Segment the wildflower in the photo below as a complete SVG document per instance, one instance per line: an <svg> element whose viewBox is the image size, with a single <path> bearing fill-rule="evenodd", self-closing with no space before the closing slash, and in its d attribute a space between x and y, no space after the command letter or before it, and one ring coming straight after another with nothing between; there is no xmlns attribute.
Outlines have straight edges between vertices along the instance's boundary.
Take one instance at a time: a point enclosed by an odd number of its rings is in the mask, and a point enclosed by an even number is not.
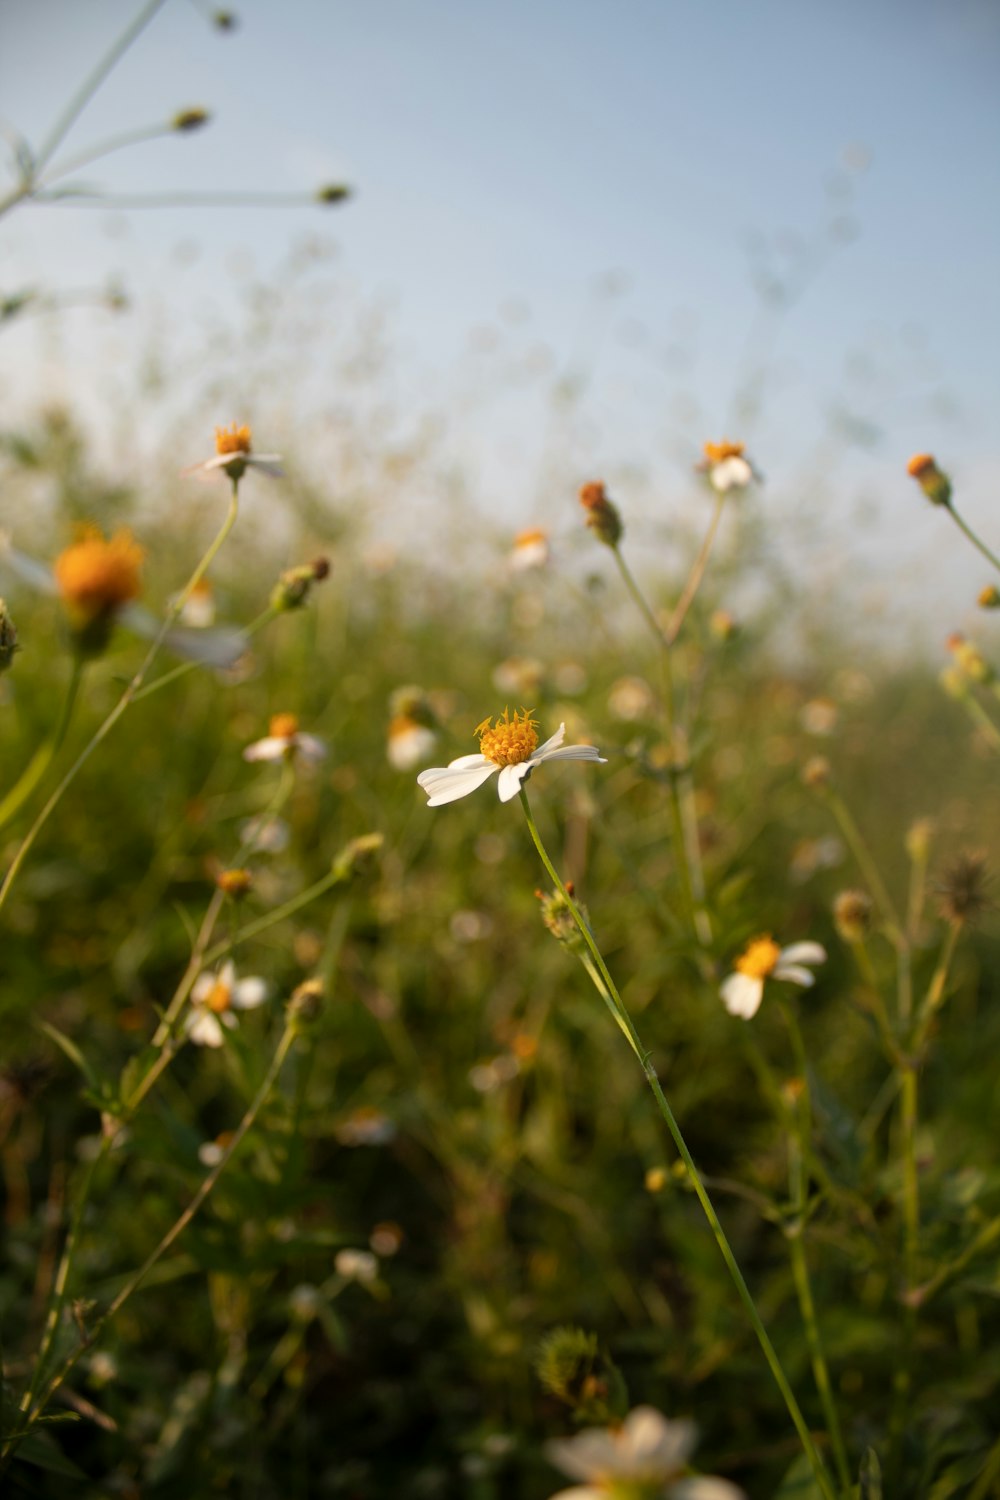
<svg viewBox="0 0 1000 1500"><path fill-rule="evenodd" d="M709 619L709 630L714 639L724 644L734 639L740 633L740 626L730 611L721 608L713 611Z"/></svg>
<svg viewBox="0 0 1000 1500"><path fill-rule="evenodd" d="M320 557L307 564L296 566L282 572L271 594L270 603L273 610L284 612L302 607L307 600L315 583L326 579L331 571L328 558Z"/></svg>
<svg viewBox="0 0 1000 1500"><path fill-rule="evenodd" d="M390 1257L398 1253L403 1243L404 1235L402 1228L395 1221L380 1221L373 1228L369 1237L369 1244L374 1252L381 1257Z"/></svg>
<svg viewBox="0 0 1000 1500"><path fill-rule="evenodd" d="M619 679L612 685L608 697L608 708L613 717L622 721L631 722L643 719L652 713L655 707L655 697L648 683L643 678L636 676L627 676Z"/></svg>
<svg viewBox="0 0 1000 1500"><path fill-rule="evenodd" d="M387 757L391 766L398 771L411 770L428 756L434 748L437 738L435 731L407 714L399 714L392 718L388 726Z"/></svg>
<svg viewBox="0 0 1000 1500"><path fill-rule="evenodd" d="M246 747L243 752L243 758L248 761L292 760L299 756L307 760L316 761L323 759L328 754L324 742L317 737L300 731L298 716L288 713L282 713L270 717L268 735Z"/></svg>
<svg viewBox="0 0 1000 1500"><path fill-rule="evenodd" d="M624 530L620 514L616 506L608 499L604 482L597 481L584 484L579 491L579 502L586 512L585 523L604 544L614 548L621 540Z"/></svg>
<svg viewBox="0 0 1000 1500"><path fill-rule="evenodd" d="M182 604L179 617L182 624L193 629L202 630L210 627L214 624L216 611L212 583L206 578L201 578L196 584ZM179 595L170 602L175 603Z"/></svg>
<svg viewBox="0 0 1000 1500"><path fill-rule="evenodd" d="M833 907L833 918L838 933L842 940L852 945L862 942L871 928L873 905L872 900L865 891L850 889L841 892L836 896Z"/></svg>
<svg viewBox="0 0 1000 1500"><path fill-rule="evenodd" d="M9 669L12 664L14 655L18 649L18 639L17 632L4 600L0 597L0 674Z"/></svg>
<svg viewBox="0 0 1000 1500"><path fill-rule="evenodd" d="M933 456L925 453L918 453L909 460L907 467L908 472L920 485L928 499L935 505L949 506L951 499L951 484L949 478L939 469Z"/></svg>
<svg viewBox="0 0 1000 1500"><path fill-rule="evenodd" d="M209 123L211 116L208 111L200 107L190 107L177 112L171 120L171 129L180 132L189 132L197 130Z"/></svg>
<svg viewBox="0 0 1000 1500"><path fill-rule="evenodd" d="M521 696L534 696L541 691L546 673L545 665L536 658L520 656L512 656L499 663L494 669L491 675L491 683L499 693Z"/></svg>
<svg viewBox="0 0 1000 1500"><path fill-rule="evenodd" d="M985 854L976 852L966 852L958 855L944 872L939 888L939 901L942 915L956 927L971 924L992 905L988 892L989 878Z"/></svg>
<svg viewBox="0 0 1000 1500"><path fill-rule="evenodd" d="M993 585L987 585L980 592L977 597L977 602L980 607L984 609L995 609L1000 608L1000 591Z"/></svg>
<svg viewBox="0 0 1000 1500"><path fill-rule="evenodd" d="M546 1446L551 1462L573 1478L587 1483L561 1492L551 1500L614 1500L653 1500L660 1496L675 1500L738 1500L742 1493L727 1481L712 1477L684 1477L696 1439L696 1427L689 1420L669 1421L650 1406L635 1407L619 1428L587 1428L572 1437L551 1442Z"/></svg>
<svg viewBox="0 0 1000 1500"><path fill-rule="evenodd" d="M371 1251L351 1248L345 1248L338 1252L334 1260L335 1271L347 1281L353 1280L370 1286L378 1277L378 1262L376 1257Z"/></svg>
<svg viewBox="0 0 1000 1500"><path fill-rule="evenodd" d="M820 944L810 941L800 942L782 950L768 934L752 940L736 962L735 971L724 980L720 993L729 1013L748 1020L755 1015L760 1005L766 978L772 978L810 987L814 982L814 975L803 965L821 963L828 957Z"/></svg>
<svg viewBox="0 0 1000 1500"><path fill-rule="evenodd" d="M723 440L718 443L707 441L703 446L704 458L696 467L699 472L705 473L711 486L720 495L743 490L760 477L745 455L745 444Z"/></svg>
<svg viewBox="0 0 1000 1500"><path fill-rule="evenodd" d="M223 1044L223 1028L236 1029L237 1021L233 1011L257 1008L266 1000L268 989L266 982L261 977L248 977L237 981L234 964L229 960L217 974L205 972L198 977L191 992L191 1005L186 1024L187 1035L195 1044L217 1048Z"/></svg>
<svg viewBox="0 0 1000 1500"><path fill-rule="evenodd" d="M549 561L551 555L547 531L540 528L533 528L522 531L516 535L508 560L508 566L513 572L528 571L544 567Z"/></svg>
<svg viewBox="0 0 1000 1500"><path fill-rule="evenodd" d="M815 790L823 789L829 785L832 777L832 768L829 761L824 756L814 756L809 759L802 769L801 776L804 785Z"/></svg>
<svg viewBox="0 0 1000 1500"><path fill-rule="evenodd" d="M946 643L953 656L956 668L967 679L987 686L994 681L996 674L994 668L983 656L979 648L960 633L956 632L948 637Z"/></svg>
<svg viewBox="0 0 1000 1500"><path fill-rule="evenodd" d="M247 468L254 468L271 477L280 478L283 474L279 455L256 455L252 454L251 431L249 425L239 425L234 422L229 428L215 428L215 456L185 471L189 475L200 473L208 474L221 468L235 484L241 479Z"/></svg>
<svg viewBox="0 0 1000 1500"><path fill-rule="evenodd" d="M516 711L512 717L506 709L493 725L490 719L484 720L475 731L480 737L480 753L459 757L446 767L424 770L416 780L428 796L428 806L440 806L466 796L499 770L498 795L502 802L511 801L536 767L549 760L583 760L607 763L595 747L588 745L562 746L566 724L561 724L555 733L539 747L536 723L527 710Z"/></svg>
<svg viewBox="0 0 1000 1500"><path fill-rule="evenodd" d="M838 707L830 698L818 697L803 705L799 716L802 727L809 734L817 736L830 736L836 728L839 715Z"/></svg>
<svg viewBox="0 0 1000 1500"><path fill-rule="evenodd" d="M251 871L245 868L228 868L220 871L215 878L217 887L225 894L235 898L241 897L249 892L253 885L253 876Z"/></svg>

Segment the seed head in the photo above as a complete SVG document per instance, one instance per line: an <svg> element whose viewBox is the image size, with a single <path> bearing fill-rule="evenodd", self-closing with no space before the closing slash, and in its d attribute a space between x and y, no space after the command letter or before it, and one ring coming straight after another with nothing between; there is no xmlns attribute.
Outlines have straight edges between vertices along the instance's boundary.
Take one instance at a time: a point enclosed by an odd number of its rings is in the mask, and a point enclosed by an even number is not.
<svg viewBox="0 0 1000 1500"><path fill-rule="evenodd" d="M842 891L834 898L833 915L837 932L843 941L852 945L863 941L870 931L873 907L872 901L866 892L855 889Z"/></svg>
<svg viewBox="0 0 1000 1500"><path fill-rule="evenodd" d="M586 513L585 522L602 543L610 547L616 547L622 538L624 528L618 508L608 499L604 483L597 481L584 484L579 491L579 500Z"/></svg>
<svg viewBox="0 0 1000 1500"><path fill-rule="evenodd" d="M307 600L315 583L324 579L330 574L330 564L327 558L318 558L312 562L285 570L280 575L271 595L270 603L273 610L284 612L300 608Z"/></svg>
<svg viewBox="0 0 1000 1500"><path fill-rule="evenodd" d="M963 852L956 857L943 873L939 887L939 905L944 918L956 926L972 925L993 904L988 891L990 880L985 854L978 852Z"/></svg>
<svg viewBox="0 0 1000 1500"><path fill-rule="evenodd" d="M199 107L193 107L179 111L175 114L171 122L171 129L180 132L189 132L194 131L209 123L211 117L208 111Z"/></svg>
<svg viewBox="0 0 1000 1500"><path fill-rule="evenodd" d="M952 490L950 480L938 467L936 461L932 455L925 453L918 453L909 460L907 467L908 474L917 481L932 504L946 506L950 505Z"/></svg>
<svg viewBox="0 0 1000 1500"><path fill-rule="evenodd" d="M318 978L311 978L300 984L294 991L288 1002L286 1009L289 1019L307 1025L315 1021L321 1012L325 991L323 981Z"/></svg>

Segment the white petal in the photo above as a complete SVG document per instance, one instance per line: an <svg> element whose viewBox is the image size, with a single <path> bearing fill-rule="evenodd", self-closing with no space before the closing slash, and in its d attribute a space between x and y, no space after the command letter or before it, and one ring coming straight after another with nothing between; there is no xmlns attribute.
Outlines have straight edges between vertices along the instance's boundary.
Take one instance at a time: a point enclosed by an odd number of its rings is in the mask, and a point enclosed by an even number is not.
<svg viewBox="0 0 1000 1500"><path fill-rule="evenodd" d="M281 465L279 455L263 455L257 456L251 455L246 458L247 467L257 469L272 478L285 478L285 472Z"/></svg>
<svg viewBox="0 0 1000 1500"><path fill-rule="evenodd" d="M243 752L243 758L248 761L270 761L282 758L289 746L290 740L286 737L268 736L246 747Z"/></svg>
<svg viewBox="0 0 1000 1500"><path fill-rule="evenodd" d="M568 1489L560 1491L551 1497L551 1500L607 1500L608 1492L606 1487L596 1488L587 1484L587 1486L574 1486Z"/></svg>
<svg viewBox="0 0 1000 1500"><path fill-rule="evenodd" d="M428 795L428 806L434 807L449 803L470 793L485 782L497 769L496 765L479 756L480 763L473 766L454 766L443 768L431 768L420 773L417 779L419 785Z"/></svg>
<svg viewBox="0 0 1000 1500"><path fill-rule="evenodd" d="M448 770L463 770L486 766L495 767L495 763L480 753L475 753L459 757L448 763Z"/></svg>
<svg viewBox="0 0 1000 1500"><path fill-rule="evenodd" d="M805 941L789 945L779 953L779 963L789 962L793 964L814 964L824 962L827 958L826 950L818 943L810 941Z"/></svg>
<svg viewBox="0 0 1000 1500"><path fill-rule="evenodd" d="M40 563L13 548L6 533L0 533L0 562L32 587L47 594L54 595L59 592L57 583L51 570Z"/></svg>
<svg viewBox="0 0 1000 1500"><path fill-rule="evenodd" d="M811 987L815 982L815 977L809 969L793 964L778 964L773 971L772 977L778 980L794 983L803 987Z"/></svg>
<svg viewBox="0 0 1000 1500"><path fill-rule="evenodd" d="M218 1019L214 1013L205 1008L189 1013L186 1029L190 1040L196 1044L217 1048L223 1044L223 1031Z"/></svg>
<svg viewBox="0 0 1000 1500"><path fill-rule="evenodd" d="M181 627L173 627L164 638L164 645L176 654L217 667L231 666L246 652L248 639L244 632L235 627L221 627L209 630L186 630ZM130 602L117 611L117 617L126 627L145 639L157 639L162 628L162 621L140 606Z"/></svg>
<svg viewBox="0 0 1000 1500"><path fill-rule="evenodd" d="M206 971L199 975L191 991L191 999L196 1004L205 1001L216 985L216 976Z"/></svg>
<svg viewBox="0 0 1000 1500"><path fill-rule="evenodd" d="M294 744L297 751L306 759L316 761L324 759L328 752L325 742L312 734L300 733L295 736Z"/></svg>
<svg viewBox="0 0 1000 1500"><path fill-rule="evenodd" d="M729 1013L747 1020L755 1015L760 1005L763 992L763 980L737 972L729 975L723 983L720 992L724 1003Z"/></svg>
<svg viewBox="0 0 1000 1500"><path fill-rule="evenodd" d="M226 961L219 972L218 978L219 982L229 991L233 989L236 978L235 963L231 959Z"/></svg>
<svg viewBox="0 0 1000 1500"><path fill-rule="evenodd" d="M713 1476L698 1476L680 1480L671 1486L668 1493L671 1500L747 1500L744 1492L729 1482Z"/></svg>
<svg viewBox="0 0 1000 1500"><path fill-rule="evenodd" d="M532 759L536 759L542 756L561 745L566 733L566 727L564 722L562 722L555 733L538 747Z"/></svg>
<svg viewBox="0 0 1000 1500"><path fill-rule="evenodd" d="M552 1440L546 1444L546 1455L554 1465L572 1478L585 1480L602 1478L616 1472L619 1457L617 1446L611 1433L602 1428L588 1428L570 1438Z"/></svg>
<svg viewBox="0 0 1000 1500"><path fill-rule="evenodd" d="M231 1003L235 1008L244 1010L256 1008L266 1001L269 988L267 982L261 977L247 977L237 983L233 989Z"/></svg>
<svg viewBox="0 0 1000 1500"><path fill-rule="evenodd" d="M619 1436L619 1444L637 1469L658 1467L665 1474L682 1470L695 1446L697 1433L694 1423L689 1420L670 1421L654 1408L642 1405L629 1414Z"/></svg>
<svg viewBox="0 0 1000 1500"><path fill-rule="evenodd" d="M596 747L580 744L553 749L544 753L538 752L532 757L530 764L534 766L544 761L563 760L574 760L607 763L606 758L602 757Z"/></svg>
<svg viewBox="0 0 1000 1500"><path fill-rule="evenodd" d="M507 802L511 800L518 794L522 781L526 779L537 762L530 760L516 764L504 766L500 771L498 782L498 795L501 802Z"/></svg>

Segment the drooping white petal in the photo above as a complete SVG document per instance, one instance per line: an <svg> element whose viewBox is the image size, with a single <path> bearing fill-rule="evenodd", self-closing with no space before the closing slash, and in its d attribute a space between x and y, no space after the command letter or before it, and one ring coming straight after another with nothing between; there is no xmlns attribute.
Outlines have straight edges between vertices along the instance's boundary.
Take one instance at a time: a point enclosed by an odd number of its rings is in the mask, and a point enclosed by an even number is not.
<svg viewBox="0 0 1000 1500"><path fill-rule="evenodd" d="M773 971L773 978L784 981L793 983L803 987L811 987L815 982L815 976L810 970L798 965L790 964L778 964Z"/></svg>
<svg viewBox="0 0 1000 1500"><path fill-rule="evenodd" d="M763 992L763 980L737 972L729 975L723 983L720 990L723 1001L730 1014L747 1020L752 1018L759 1008Z"/></svg>
<svg viewBox="0 0 1000 1500"><path fill-rule="evenodd" d="M224 964L219 972L218 981L226 990L231 992L235 984L236 978L235 964L233 960L229 959Z"/></svg>
<svg viewBox="0 0 1000 1500"><path fill-rule="evenodd" d="M428 795L428 806L434 807L446 804L465 796L484 783L498 768L484 757L475 757L477 764L473 766L455 765L443 768L431 768L420 773L417 779L419 785ZM463 757L466 761L474 757Z"/></svg>
<svg viewBox="0 0 1000 1500"><path fill-rule="evenodd" d="M783 964L787 962L794 964L814 964L826 961L827 957L826 950L818 943L811 941L802 941L791 945L783 949L779 955L779 963Z"/></svg>
<svg viewBox="0 0 1000 1500"><path fill-rule="evenodd" d="M237 1009L246 1010L256 1008L266 1001L268 994L268 984L264 979L256 976L251 976L238 981L233 987L231 1003Z"/></svg>
<svg viewBox="0 0 1000 1500"><path fill-rule="evenodd" d="M277 760L283 757L291 742L288 737L268 736L246 747L243 752L243 758L248 762Z"/></svg>
<svg viewBox="0 0 1000 1500"><path fill-rule="evenodd" d="M11 545L7 532L0 532L0 564L19 577L31 587L46 594L54 595L59 592L57 582L51 570L41 563L20 552Z"/></svg>
<svg viewBox="0 0 1000 1500"><path fill-rule="evenodd" d="M210 629L187 630L182 627L171 627L164 639L165 646L178 655L216 667L232 666L246 651L249 639L244 632L236 627L222 627ZM141 606L134 603L127 603L115 612L119 621L139 636L152 640L158 638L163 623Z"/></svg>
<svg viewBox="0 0 1000 1500"><path fill-rule="evenodd" d="M576 1486L563 1490L552 1496L550 1500L607 1500L608 1490L604 1487L599 1488L589 1485L584 1486Z"/></svg>
<svg viewBox="0 0 1000 1500"><path fill-rule="evenodd" d="M498 795L500 800L505 803L511 800L518 794L521 784L529 775L537 761L533 758L527 761L502 767L498 779Z"/></svg>
<svg viewBox="0 0 1000 1500"><path fill-rule="evenodd" d="M709 480L718 493L725 493L734 488L745 488L755 476L751 465L743 456L733 455L711 466L709 470Z"/></svg>
<svg viewBox="0 0 1000 1500"><path fill-rule="evenodd" d="M602 757L598 749L594 746L581 744L552 749L543 753L539 750L531 759L531 766L538 765L544 761L565 760L589 761L603 763L607 763L606 758Z"/></svg>
<svg viewBox="0 0 1000 1500"><path fill-rule="evenodd" d="M546 1453L552 1463L572 1478L585 1480L600 1479L605 1475L616 1472L618 1450L612 1434L604 1428L588 1428L570 1438L553 1440L546 1444Z"/></svg>
<svg viewBox="0 0 1000 1500"><path fill-rule="evenodd" d="M324 759L328 753L326 745L320 738L307 733L299 733L294 737L295 750L307 760L318 761Z"/></svg>
<svg viewBox="0 0 1000 1500"><path fill-rule="evenodd" d="M217 1048L223 1044L223 1031L217 1016L208 1009L201 1008L193 1011L189 1014L186 1026L187 1033L191 1041L199 1045Z"/></svg>
<svg viewBox="0 0 1000 1500"><path fill-rule="evenodd" d="M247 466L258 470L272 478L285 478L285 472L281 465L280 455L267 455L249 455L246 459Z"/></svg>
<svg viewBox="0 0 1000 1500"><path fill-rule="evenodd" d="M565 722L559 724L556 732L538 747L531 758L535 761L562 744L566 731Z"/></svg>

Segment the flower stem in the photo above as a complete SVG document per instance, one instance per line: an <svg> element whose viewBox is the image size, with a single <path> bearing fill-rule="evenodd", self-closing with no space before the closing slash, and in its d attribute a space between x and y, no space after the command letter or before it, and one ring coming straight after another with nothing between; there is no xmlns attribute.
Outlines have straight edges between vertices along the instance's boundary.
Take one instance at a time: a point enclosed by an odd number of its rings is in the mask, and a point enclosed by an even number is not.
<svg viewBox="0 0 1000 1500"><path fill-rule="evenodd" d="M836 1500L833 1484L812 1437L770 1338L764 1326L710 1197L662 1088L648 1052L644 1047L590 929L579 908L556 871L546 851L531 812L523 786L519 794L531 837L542 863L571 913L614 1008L616 1018L640 1062L644 1075L674 1142L761 1347L797 1432L819 1487L826 1500Z"/></svg>
<svg viewBox="0 0 1000 1500"><path fill-rule="evenodd" d="M30 796L43 777L64 743L78 698L78 694L83 672L84 661L79 653L75 653L69 682L56 729L52 736L41 745L18 780L0 803L0 829L6 825Z"/></svg>
<svg viewBox="0 0 1000 1500"><path fill-rule="evenodd" d="M960 529L970 541L991 564L1000 572L1000 559L987 547L973 530L963 519L949 502L946 508Z"/></svg>
<svg viewBox="0 0 1000 1500"><path fill-rule="evenodd" d="M143 686L134 696L133 701L137 702L142 700L175 681L204 666L204 662L192 660L183 662L159 676L154 681ZM244 629L244 634L248 639L280 613L270 606Z"/></svg>
<svg viewBox="0 0 1000 1500"><path fill-rule="evenodd" d="M726 500L726 494L718 494L710 523L683 590L668 623L665 635L666 644L671 647L677 639L687 614L703 579L709 556L716 536Z"/></svg>
<svg viewBox="0 0 1000 1500"><path fill-rule="evenodd" d="M50 796L22 841L0 887L0 910L5 903L16 878L37 838L64 795L92 754L108 735L134 699L170 630L190 595L211 564L234 524L238 513L238 486L234 481L229 507L225 521L183 590L169 610L141 665L114 707L76 758Z"/></svg>

